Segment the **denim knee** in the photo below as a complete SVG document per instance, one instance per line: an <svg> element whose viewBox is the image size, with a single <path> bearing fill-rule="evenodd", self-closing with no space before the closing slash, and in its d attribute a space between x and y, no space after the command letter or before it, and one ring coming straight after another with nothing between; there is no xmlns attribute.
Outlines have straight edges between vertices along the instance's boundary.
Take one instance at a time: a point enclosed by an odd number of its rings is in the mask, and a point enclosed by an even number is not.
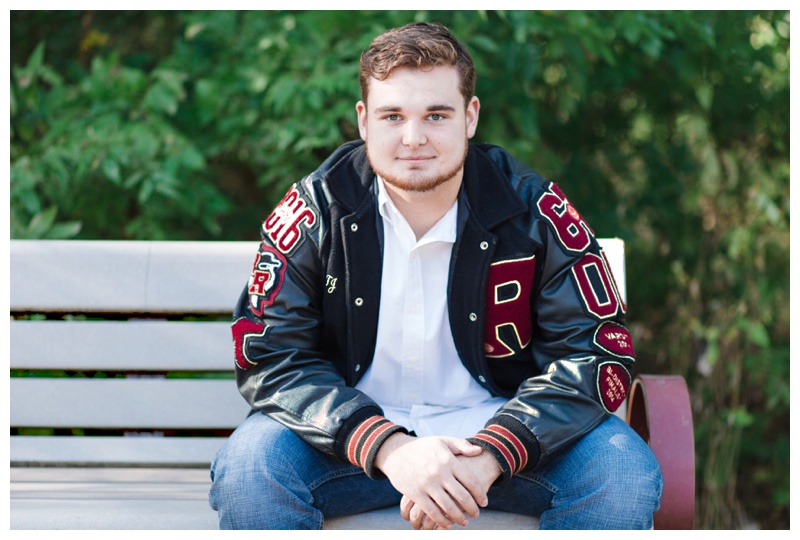
<svg viewBox="0 0 800 540"><path fill-rule="evenodd" d="M622 419L610 417L579 441L557 461L546 475L556 487L551 509L542 514L541 528L643 529L652 528L654 514L659 507L663 484L660 466L648 445Z"/></svg>
<svg viewBox="0 0 800 540"><path fill-rule="evenodd" d="M300 509L293 512L307 520L311 529L321 525L321 518L309 505L311 498L307 485L298 476L293 464L299 459L298 439L291 431L260 413L247 418L235 431L213 459L210 472L212 484L209 494L209 505L217 511L221 528L273 529L283 527L287 505L297 505Z"/></svg>

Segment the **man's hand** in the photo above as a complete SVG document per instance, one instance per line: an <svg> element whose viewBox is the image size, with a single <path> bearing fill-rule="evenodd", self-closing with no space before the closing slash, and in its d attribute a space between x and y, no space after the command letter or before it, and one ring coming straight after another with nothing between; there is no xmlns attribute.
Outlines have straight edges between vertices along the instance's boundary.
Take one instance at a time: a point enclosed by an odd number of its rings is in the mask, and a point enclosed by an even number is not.
<svg viewBox="0 0 800 540"><path fill-rule="evenodd" d="M411 501L440 528L449 529L454 522L465 527L468 523L465 513L473 517L478 517L480 507L488 503L482 481L466 463L456 456L471 457L479 455L483 450L465 440L451 437L430 437L416 438L397 432L383 443L375 459L375 464L389 479L395 488Z"/></svg>
<svg viewBox="0 0 800 540"><path fill-rule="evenodd" d="M461 455L456 459L467 464L476 474L479 479L484 493L487 493L490 487L501 473L501 469L493 457L488 452L472 457ZM418 530L422 529L427 530L434 529L438 524L430 517L411 499L404 495L401 501L400 508L401 514L403 518L410 522L413 528Z"/></svg>

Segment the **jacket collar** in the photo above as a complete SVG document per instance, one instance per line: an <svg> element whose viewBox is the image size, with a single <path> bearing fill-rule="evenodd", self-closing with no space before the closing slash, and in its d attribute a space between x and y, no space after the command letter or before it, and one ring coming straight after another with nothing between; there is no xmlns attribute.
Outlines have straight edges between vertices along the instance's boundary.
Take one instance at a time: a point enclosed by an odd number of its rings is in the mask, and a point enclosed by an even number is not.
<svg viewBox="0 0 800 540"><path fill-rule="evenodd" d="M484 228L491 229L499 224L525 212L528 207L514 190L510 179L514 174L508 164L512 158L502 151L502 159L493 159L486 151L496 147L471 144L465 161L462 191L466 195L470 216L477 220ZM354 141L344 145L331 155L320 168L328 191L338 204L352 213L364 202L364 198L373 196L373 185L375 174L370 165L366 153L366 147L363 141ZM354 183L353 178L359 179Z"/></svg>

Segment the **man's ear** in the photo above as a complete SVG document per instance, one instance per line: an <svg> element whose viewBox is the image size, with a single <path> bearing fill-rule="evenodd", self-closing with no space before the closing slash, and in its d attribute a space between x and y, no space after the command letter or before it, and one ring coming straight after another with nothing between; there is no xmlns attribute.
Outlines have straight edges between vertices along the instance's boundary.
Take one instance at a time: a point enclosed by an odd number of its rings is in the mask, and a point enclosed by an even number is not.
<svg viewBox="0 0 800 540"><path fill-rule="evenodd" d="M478 125L480 106L480 102L477 96L473 96L467 106L466 112L466 116L467 138L470 139L474 136Z"/></svg>
<svg viewBox="0 0 800 540"><path fill-rule="evenodd" d="M362 101L358 101L356 105L357 116L358 122L358 126L361 139L366 141L367 131L367 108L366 104Z"/></svg>

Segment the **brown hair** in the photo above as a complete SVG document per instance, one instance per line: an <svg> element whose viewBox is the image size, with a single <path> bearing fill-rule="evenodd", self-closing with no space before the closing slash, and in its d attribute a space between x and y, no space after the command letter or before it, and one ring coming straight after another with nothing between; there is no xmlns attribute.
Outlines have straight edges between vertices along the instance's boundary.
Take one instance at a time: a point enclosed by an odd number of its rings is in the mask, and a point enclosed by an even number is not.
<svg viewBox="0 0 800 540"><path fill-rule="evenodd" d="M465 99L465 107L474 95L476 77L473 61L463 45L454 37L446 27L438 23L417 22L389 30L375 38L368 49L361 54L359 77L362 101L367 102L370 77L382 81L389 77L394 69L404 67L423 69L441 66L456 66L461 79L460 90Z"/></svg>

